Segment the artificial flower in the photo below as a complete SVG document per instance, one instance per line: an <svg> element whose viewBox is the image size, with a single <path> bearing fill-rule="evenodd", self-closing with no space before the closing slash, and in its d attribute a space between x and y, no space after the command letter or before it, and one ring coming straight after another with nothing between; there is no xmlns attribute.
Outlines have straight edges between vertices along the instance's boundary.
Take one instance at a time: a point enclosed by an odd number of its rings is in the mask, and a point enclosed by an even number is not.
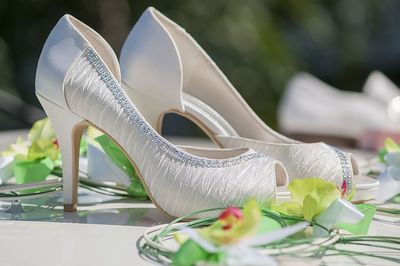
<svg viewBox="0 0 400 266"><path fill-rule="evenodd" d="M329 234L329 230L334 226L338 226L338 224L343 224L342 228L354 233L361 233L368 230L372 217L370 213L375 211L368 208L362 208L369 215L366 215L350 202L343 198L341 193L335 185L319 178L307 178L303 179L296 179L289 184L288 189L291 193L292 201L286 202L273 206L272 209L286 215L303 217L304 219L314 223L313 234L317 237L325 236ZM348 226L359 222L359 228Z"/></svg>
<svg viewBox="0 0 400 266"><path fill-rule="evenodd" d="M340 223L350 224L354 224L360 222L364 218L364 214L359 211L352 203L343 199L338 198L331 203L326 210L325 210L319 215L313 218L317 225L313 227L313 232L314 236L319 237L325 236L329 234L329 231L325 230L332 228L332 226L336 225Z"/></svg>
<svg viewBox="0 0 400 266"><path fill-rule="evenodd" d="M16 178L16 183L19 184L45 180L50 175L56 164L55 162L59 159L60 152L58 144L55 137L55 133L51 126L49 119L45 118L34 123L34 124L28 134L28 140L26 141L21 138L18 138L15 144L11 144L9 148L0 155L6 157L13 157L13 173Z"/></svg>
<svg viewBox="0 0 400 266"><path fill-rule="evenodd" d="M250 200L252 201L247 202L243 209L235 208L231 207L222 212L217 221L211 226L200 230L199 232L201 236L216 245L230 244L239 241L239 239L253 235L261 221L261 213L258 206L257 202L254 200Z"/></svg>
<svg viewBox="0 0 400 266"><path fill-rule="evenodd" d="M278 265L272 257L262 253L255 247L268 244L285 238L307 228L308 222L299 223L285 228L277 227L273 220L262 216L260 208L255 200L251 200L244 205L243 210L236 208L227 208L211 226L197 230L189 228L185 228L175 235L175 238L181 245L179 249L175 254L173 260L173 265L193 265L201 261L211 263L221 263L224 265ZM263 226L263 223L271 224L273 226Z"/></svg>
<svg viewBox="0 0 400 266"><path fill-rule="evenodd" d="M341 194L335 185L319 178L306 178L302 179L296 179L288 185L288 189L291 193L292 201L282 203L272 206L273 210L277 211L284 214L304 217L307 221L312 221L312 219L320 214L330 206L332 202L339 198Z"/></svg>
<svg viewBox="0 0 400 266"><path fill-rule="evenodd" d="M37 139L37 140L33 142L30 146L28 150L27 159L31 160L35 160L39 158L43 158L48 157L53 161L55 161L58 157L60 155L60 151L58 145L54 140L44 139Z"/></svg>
<svg viewBox="0 0 400 266"><path fill-rule="evenodd" d="M5 158L12 158L12 173L10 176L10 171L5 171L9 168L9 164L3 164L0 170L0 183L5 181L15 175L18 184L26 183L45 180L56 169L61 169L61 163L60 148L54 131L48 118L45 118L34 123L28 134L27 140L23 140L22 138L18 138L15 144L11 144L9 148L1 153L1 156ZM80 149L80 156L85 155L88 147L88 143L105 153L112 162L123 171L129 177L128 184L125 189L128 194L138 198L147 198L147 194L133 166L127 157L113 141L101 132L89 126L87 133L88 137L81 138ZM60 173L55 174L60 176Z"/></svg>

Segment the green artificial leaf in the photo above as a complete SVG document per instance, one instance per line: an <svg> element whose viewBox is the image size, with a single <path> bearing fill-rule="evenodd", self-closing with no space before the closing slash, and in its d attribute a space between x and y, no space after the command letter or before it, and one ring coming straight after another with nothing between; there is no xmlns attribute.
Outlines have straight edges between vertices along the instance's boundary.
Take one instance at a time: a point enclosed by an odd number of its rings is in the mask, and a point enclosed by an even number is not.
<svg viewBox="0 0 400 266"><path fill-rule="evenodd" d="M126 191L128 194L138 198L147 198L148 196L142 184L139 180L135 179L131 179L131 183L127 189L126 190Z"/></svg>
<svg viewBox="0 0 400 266"><path fill-rule="evenodd" d="M28 154L28 159L30 160L34 160L40 158L48 157L52 160L55 161L58 157L60 153L60 151L57 146L53 143L53 141L46 139L39 139L32 143L33 144L29 147Z"/></svg>
<svg viewBox="0 0 400 266"><path fill-rule="evenodd" d="M209 263L212 265L223 265L224 260L225 262L225 257L226 257L225 253L221 252L217 253L213 253L208 256L207 261Z"/></svg>
<svg viewBox="0 0 400 266"><path fill-rule="evenodd" d="M368 234L369 228L376 211L376 207L372 205L366 204L357 204L356 207L360 212L364 214L364 216L362 220L357 223L353 224L349 224L343 223L337 224L336 226L356 235L364 235Z"/></svg>
<svg viewBox="0 0 400 266"><path fill-rule="evenodd" d="M172 265L177 266L190 266L194 265L198 262L202 261L206 261L210 257L210 253L209 253L200 246L194 241L190 239L186 241L172 257Z"/></svg>
<svg viewBox="0 0 400 266"><path fill-rule="evenodd" d="M103 134L95 139L101 146L104 151L112 161L130 177L137 177L135 170L133 166L127 157L113 141L107 136Z"/></svg>
<svg viewBox="0 0 400 266"><path fill-rule="evenodd" d="M15 144L11 144L8 149L2 152L1 155L1 156L5 157L19 155L27 155L28 153L29 146L27 144L23 139L19 137L16 142Z"/></svg>
<svg viewBox="0 0 400 266"><path fill-rule="evenodd" d="M139 177L136 172L135 169L128 158L114 142L107 136L104 134L95 138L95 140L99 143L101 147L107 155L118 167L124 171L127 176L129 176L132 183L126 190L128 194L142 198L148 196L141 182Z"/></svg>
<svg viewBox="0 0 400 266"><path fill-rule="evenodd" d="M384 148L382 148L382 149L378 151L378 158L381 163L385 163L385 155L389 152Z"/></svg>
<svg viewBox="0 0 400 266"><path fill-rule="evenodd" d="M48 118L44 118L46 119L39 120L34 123L31 129L28 134L28 138L32 143L40 139L54 140L56 137L55 133Z"/></svg>
<svg viewBox="0 0 400 266"><path fill-rule="evenodd" d="M79 152L80 156L84 156L87 152L88 146L88 142L85 137L82 137L80 143L80 148Z"/></svg>
<svg viewBox="0 0 400 266"><path fill-rule="evenodd" d="M50 174L54 167L54 162L48 157L40 159L30 160L22 155L17 155L15 158L14 165L13 170L14 168L14 174L16 178L16 184L23 184L33 182L42 181L46 179Z"/></svg>

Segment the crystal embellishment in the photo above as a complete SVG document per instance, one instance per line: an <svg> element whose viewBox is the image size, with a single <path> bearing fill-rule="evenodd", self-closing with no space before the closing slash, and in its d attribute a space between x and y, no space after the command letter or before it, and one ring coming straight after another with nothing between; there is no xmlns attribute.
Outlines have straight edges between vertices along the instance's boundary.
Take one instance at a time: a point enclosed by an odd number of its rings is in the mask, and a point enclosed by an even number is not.
<svg viewBox="0 0 400 266"><path fill-rule="evenodd" d="M353 174L351 164L348 157L346 153L336 147L330 146L336 153L341 163L343 179L346 184L346 194L350 194L352 192L353 188Z"/></svg>
<svg viewBox="0 0 400 266"><path fill-rule="evenodd" d="M89 46L85 50L84 55L95 70L103 82L104 82L128 117L131 122L133 122L143 135L148 138L160 148L162 149L170 156L185 163L198 167L211 168L218 168L227 167L243 163L244 162L265 157L266 156L256 153L249 153L229 159L208 159L192 155L178 149L162 137L150 126L136 109L120 86L111 75L105 65L96 53Z"/></svg>

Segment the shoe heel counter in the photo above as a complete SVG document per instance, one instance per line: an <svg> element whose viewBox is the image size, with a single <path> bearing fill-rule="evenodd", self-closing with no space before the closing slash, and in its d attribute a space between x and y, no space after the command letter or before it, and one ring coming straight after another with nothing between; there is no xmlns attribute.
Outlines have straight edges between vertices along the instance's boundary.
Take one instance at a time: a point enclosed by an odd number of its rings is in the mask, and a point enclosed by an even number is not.
<svg viewBox="0 0 400 266"><path fill-rule="evenodd" d="M69 15L64 15L54 27L46 41L43 49L39 58L36 74L35 84L36 92L62 107L68 109L68 105L65 98L64 91L64 79L67 73L74 62L86 47L86 43L78 32L74 28L69 19Z"/></svg>
<svg viewBox="0 0 400 266"><path fill-rule="evenodd" d="M182 101L182 65L177 48L171 36L158 17L157 18L156 9L149 7L141 16L131 31L121 50L120 63L122 75L122 81L129 86L143 95L147 95L156 100L163 105L162 109L168 110L172 109L184 111L184 107ZM141 99L132 99L136 103Z"/></svg>

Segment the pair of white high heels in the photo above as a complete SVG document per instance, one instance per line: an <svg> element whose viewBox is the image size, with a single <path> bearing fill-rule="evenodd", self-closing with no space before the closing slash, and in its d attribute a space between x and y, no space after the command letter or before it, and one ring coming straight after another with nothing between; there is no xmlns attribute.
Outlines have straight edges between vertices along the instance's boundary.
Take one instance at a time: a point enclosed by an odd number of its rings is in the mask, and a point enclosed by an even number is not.
<svg viewBox="0 0 400 266"><path fill-rule="evenodd" d="M360 175L354 158L349 154L322 143L306 144L285 137L270 129L250 108L215 64L192 38L183 29L150 6L143 14L132 30L123 48L120 59L121 69L115 54L105 40L93 30L70 15L66 15L61 18L48 37L40 57L36 77L36 93L54 127L61 150L63 167L64 211L75 211L77 203L78 159L80 138L86 126L96 127L115 140L133 163L152 201L160 208L172 216L178 216L206 208L243 205L248 198L255 198L261 204L266 204L274 200L286 200L291 197L285 186L293 179L316 176L334 183L347 194L357 190L354 200L362 201L374 198L379 185L377 181ZM170 112L176 112L194 121L218 144L226 149L208 149L174 146L158 134L163 115Z"/></svg>

